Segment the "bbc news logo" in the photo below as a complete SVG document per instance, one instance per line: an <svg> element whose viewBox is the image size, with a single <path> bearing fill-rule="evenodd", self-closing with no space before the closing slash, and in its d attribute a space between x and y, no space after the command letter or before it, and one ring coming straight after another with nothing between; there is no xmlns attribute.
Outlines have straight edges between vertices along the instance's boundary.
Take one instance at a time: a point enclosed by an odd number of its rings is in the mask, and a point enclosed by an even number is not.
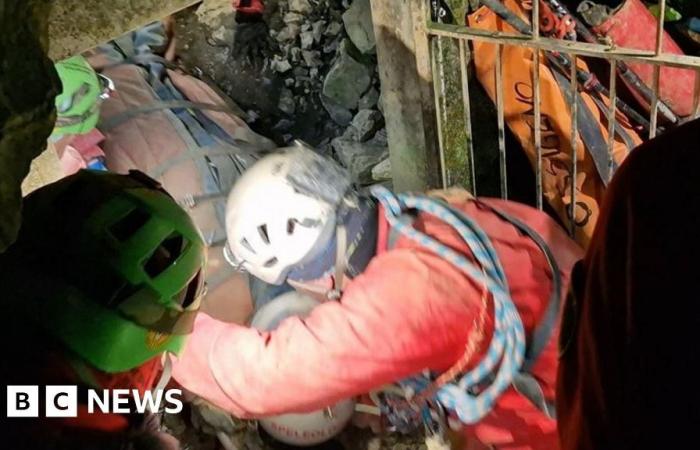
<svg viewBox="0 0 700 450"><path fill-rule="evenodd" d="M143 414L148 411L158 411L162 409L167 413L175 414L181 412L183 408L181 389L173 389L153 391L146 391L142 394L137 390L120 389L106 390L98 390L88 389L87 394L87 410L89 414L100 413L112 413L127 414L135 412ZM49 385L44 388L43 396L45 408L43 417L77 417L78 411L78 393L77 386L64 385L56 386ZM9 385L7 389L7 417L40 417L40 387L31 385Z"/></svg>

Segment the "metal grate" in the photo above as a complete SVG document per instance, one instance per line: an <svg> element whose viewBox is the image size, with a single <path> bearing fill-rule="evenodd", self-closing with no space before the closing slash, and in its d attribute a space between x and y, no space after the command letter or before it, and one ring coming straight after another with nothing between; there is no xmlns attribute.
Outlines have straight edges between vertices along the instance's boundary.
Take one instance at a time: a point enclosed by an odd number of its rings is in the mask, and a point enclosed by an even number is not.
<svg viewBox="0 0 700 450"><path fill-rule="evenodd" d="M582 57L601 58L610 63L609 105L607 109L608 131L608 171L611 177L614 167L613 152L618 95L617 70L630 62L639 62L654 65L648 137L653 138L657 131L659 108L663 105L659 98L661 69L665 67L674 67L696 70L692 115L683 120L697 118L700 111L700 70L700 57L672 54L663 52L665 0L660 1L660 12L656 27L656 45L653 51L622 48L604 44L567 41L540 36L540 23L534 19L528 34L517 34L502 32L492 32L466 26L434 22L430 20L428 0L423 3L422 16L426 25L416 28L425 31L429 43L438 131L442 181L444 187L451 185L446 168L446 142L442 137L447 119L445 98L444 61L442 55L443 39L452 40L458 50L462 103L464 110L467 158L470 165L468 173L472 190L478 194L475 171L475 150L472 135L473 130L468 69L473 56L470 46L471 42L488 42L496 45L495 78L499 157L500 196L508 198L506 155L506 121L504 115L503 56L505 46L520 46L534 49L532 78L533 90L534 124L541 124L540 59L545 57L544 52L554 52L568 57L571 62L569 75L571 94L575 100L579 87L576 62ZM534 168L536 184L536 206L543 209L543 173L542 132L540 126L534 126L533 142L535 150ZM570 213L573 218L576 203L577 157L576 153L577 145L573 144L570 162ZM579 136L577 121L580 113L576 100L571 106L571 142L576 143ZM532 17L539 17L540 3L534 0L532 4ZM576 227L573 219L570 230L573 235Z"/></svg>

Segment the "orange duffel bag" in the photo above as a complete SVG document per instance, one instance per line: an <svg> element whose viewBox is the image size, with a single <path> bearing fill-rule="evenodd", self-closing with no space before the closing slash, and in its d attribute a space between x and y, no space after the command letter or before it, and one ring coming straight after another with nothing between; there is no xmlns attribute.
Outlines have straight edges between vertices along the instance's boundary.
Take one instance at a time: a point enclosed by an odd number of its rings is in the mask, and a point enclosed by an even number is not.
<svg viewBox="0 0 700 450"><path fill-rule="evenodd" d="M580 89L577 98L578 111L577 120L579 133L576 143L576 201L573 220L570 213L571 198L571 157L572 153L571 130L572 118L571 107L572 103L570 83L566 75L550 67L546 55L542 52L539 66L541 107L542 183L544 197L567 225L575 223L575 238L584 247L588 245L599 213L599 205L612 172L632 149L642 142L625 117L617 112L612 167L609 163L607 110L609 106L608 98L595 98ZM504 45L503 52L504 116L507 125L517 138L532 164L536 166L537 154L534 142L533 62L534 50L527 47ZM495 103L496 101L496 70L497 44L474 40L474 56L477 78ZM483 5L466 19L471 27L494 32L516 33L515 29ZM529 22L526 11L517 0L504 0L503 4L519 17ZM588 72L587 65L579 58L578 68Z"/></svg>

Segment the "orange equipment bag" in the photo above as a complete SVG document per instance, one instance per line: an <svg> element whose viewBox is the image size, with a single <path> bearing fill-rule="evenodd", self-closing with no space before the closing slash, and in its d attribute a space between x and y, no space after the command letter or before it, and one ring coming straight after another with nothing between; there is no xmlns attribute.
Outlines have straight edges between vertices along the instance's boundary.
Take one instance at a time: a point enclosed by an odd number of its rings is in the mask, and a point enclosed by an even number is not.
<svg viewBox="0 0 700 450"><path fill-rule="evenodd" d="M607 110L609 106L609 98L594 98L579 88L577 122L579 131L576 143L576 203L574 211L575 239L584 247L588 246L599 212L599 204L613 170L631 150L642 142L625 117L617 111L612 166L609 162ZM541 108L542 176L543 196L567 225L571 225L571 160L572 153L571 130L572 120L570 83L566 76L550 67L545 55L541 54L539 71ZM503 51L504 118L509 128L516 136L532 164L536 166L537 152L534 143L533 61L534 51L529 47L505 45ZM473 44L476 76L493 101L497 101L496 84L497 44L474 40ZM483 5L466 19L471 27L494 32L516 33L515 29ZM503 4L516 15L529 22L525 10L517 0L504 0ZM577 59L579 70L590 71L584 61Z"/></svg>

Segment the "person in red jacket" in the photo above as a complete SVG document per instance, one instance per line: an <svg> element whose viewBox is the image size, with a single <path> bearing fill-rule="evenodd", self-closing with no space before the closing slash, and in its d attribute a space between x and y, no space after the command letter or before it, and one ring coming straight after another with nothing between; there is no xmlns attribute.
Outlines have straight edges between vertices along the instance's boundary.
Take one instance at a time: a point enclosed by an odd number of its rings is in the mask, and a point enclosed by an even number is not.
<svg viewBox="0 0 700 450"><path fill-rule="evenodd" d="M270 41L269 30L264 16L266 11L265 6L262 0L233 0L232 4L235 11L235 17L236 25L234 29L234 36L232 49L232 53L234 57L242 58L250 64L261 64L261 57L265 57L265 53L269 53Z"/></svg>
<svg viewBox="0 0 700 450"><path fill-rule="evenodd" d="M297 289L326 299L307 318L286 318L274 331L266 332L222 322L200 313L186 349L174 363L173 376L187 389L238 417L259 417L291 412L307 412L399 382L420 412L447 409L451 416L462 421L472 449L477 442L502 448L557 449L556 425L552 411L557 364L557 325L560 296L565 292L571 267L583 255L580 249L548 215L527 206L497 199L475 199L464 191L442 191L426 196L395 195L384 189L374 189L371 196L355 190L345 169L301 145L265 157L252 166L235 185L229 197L227 210L228 260L268 283L290 282ZM422 425L421 417L432 423L432 415L413 414L406 400L381 394L380 407L399 430Z"/></svg>

